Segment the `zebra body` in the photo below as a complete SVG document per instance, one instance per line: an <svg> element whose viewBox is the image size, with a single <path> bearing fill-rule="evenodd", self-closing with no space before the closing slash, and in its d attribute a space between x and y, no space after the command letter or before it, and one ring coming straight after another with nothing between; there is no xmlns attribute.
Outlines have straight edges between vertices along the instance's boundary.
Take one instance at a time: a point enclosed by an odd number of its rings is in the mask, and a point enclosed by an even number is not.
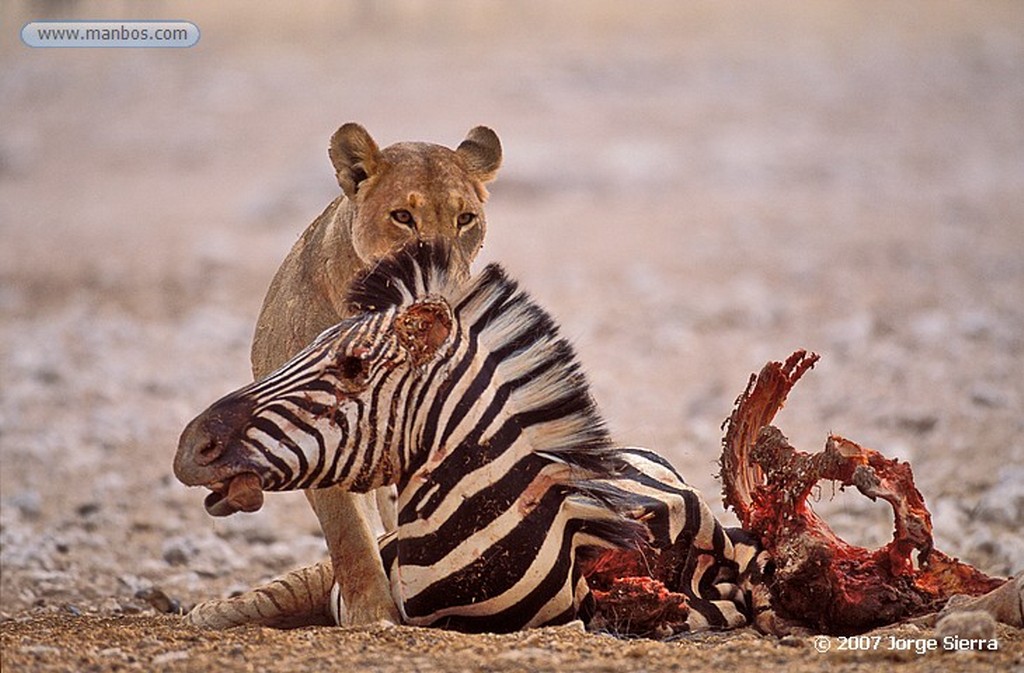
<svg viewBox="0 0 1024 673"><path fill-rule="evenodd" d="M356 315L325 331L316 341L270 376L226 396L190 423L180 441L174 470L183 483L211 487L207 508L251 500L255 474L261 490L293 490L338 484L357 493L394 483L398 489L398 528L381 539L381 554L403 622L473 631L505 631L590 618L595 606L584 572L596 554L607 549L645 549L654 554L676 547L685 560L678 585L694 606L687 627L739 625L747 621L746 597L738 584L755 551L745 539L735 545L699 496L655 453L613 445L570 345L560 337L554 321L495 264L462 284L449 276L445 247L421 242L387 258L354 283L350 296ZM336 620L340 611L335 590L332 604Z"/></svg>

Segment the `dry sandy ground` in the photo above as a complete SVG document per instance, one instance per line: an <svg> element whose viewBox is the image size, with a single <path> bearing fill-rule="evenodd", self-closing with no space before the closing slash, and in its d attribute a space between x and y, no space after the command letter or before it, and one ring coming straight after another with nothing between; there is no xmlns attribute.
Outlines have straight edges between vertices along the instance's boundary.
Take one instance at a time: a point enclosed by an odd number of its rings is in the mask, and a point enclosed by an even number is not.
<svg viewBox="0 0 1024 673"><path fill-rule="evenodd" d="M328 136L344 121L360 121L384 144L413 138L455 145L472 125L488 123L504 140L506 163L492 190L484 261L500 260L558 317L579 351L609 422L621 441L658 448L718 507L716 466L721 424L750 372L803 346L824 358L796 389L778 423L797 447L816 451L830 430L911 462L934 517L937 547L997 575L1024 567L1024 4L980 1L957 3L588 3L585 10L552 3L306 3L250 14L250 3L31 3L3 3L0 15L0 627L3 670L225 669L291 670L336 665L413 669L563 670L796 667L1009 670L1023 666L1021 633L1002 631L1000 653L901 655L888 651L817 654L807 639L784 643L743 632L669 643L627 642L565 630L476 638L410 629L191 632L135 595L155 587L182 605L235 591L321 556L324 544L300 494L270 496L262 512L215 521L204 514L200 494L176 484L169 468L179 430L207 403L247 380L250 332L266 286L295 237L336 193L325 152ZM17 29L49 10L63 17L186 18L201 26L202 41L192 50L31 50L19 44ZM886 508L823 485L818 509L850 540L876 546L890 531Z"/></svg>
<svg viewBox="0 0 1024 673"><path fill-rule="evenodd" d="M510 634L469 636L452 632L405 627L322 628L279 631L247 627L212 633L183 628L176 618L165 616L79 617L72 628L67 618L50 616L3 627L4 670L62 671L139 670L184 671L314 671L343 669L405 673L409 671L483 671L504 672L533 671L735 671L739 673L758 673L768 670L811 671L866 671L897 667L902 673L929 673L933 671L1020 671L1024 637L1019 629L1003 628L999 633L1000 650L992 652L956 651L925 654L889 648L890 639L919 640L927 636L919 631L896 630L882 634L879 648L858 651L838 651L839 640L831 639L832 650L820 654L809 639L769 639L746 632L696 636L680 642L626 641L609 636L589 634L570 626Z"/></svg>

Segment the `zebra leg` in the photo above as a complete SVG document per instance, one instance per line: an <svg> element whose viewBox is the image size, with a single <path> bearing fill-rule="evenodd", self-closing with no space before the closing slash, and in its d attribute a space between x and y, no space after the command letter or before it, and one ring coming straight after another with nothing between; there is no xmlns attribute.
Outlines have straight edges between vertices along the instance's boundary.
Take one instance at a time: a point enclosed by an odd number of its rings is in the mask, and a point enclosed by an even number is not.
<svg viewBox="0 0 1024 673"><path fill-rule="evenodd" d="M685 627L691 631L706 628L735 628L749 623L754 610L759 608L751 598L753 585L760 574L758 560L762 554L755 538L741 529L726 529L719 522L699 491L686 484L680 475L664 458L649 450L631 447L622 449L620 455L624 463L621 478L607 482L621 490L627 499L635 503L634 517L645 522L651 533L650 545L653 556L648 562L669 590L684 594L691 609Z"/></svg>
<svg viewBox="0 0 1024 673"><path fill-rule="evenodd" d="M255 624L279 628L296 628L301 626L334 624L329 601L334 579L334 573L330 561L326 560L317 564L292 571L281 577L238 596L225 599L216 599L200 603L185 615L185 622L203 628L220 629L249 624Z"/></svg>
<svg viewBox="0 0 1024 673"><path fill-rule="evenodd" d="M677 582L678 589L690 598L691 612L687 622L691 631L706 628L734 628L748 625L761 607L754 588L760 575L758 561L761 552L754 539L743 529L723 528L700 497L698 524L686 531L694 536L689 538L685 564L681 566Z"/></svg>
<svg viewBox="0 0 1024 673"><path fill-rule="evenodd" d="M344 604L344 624L360 624L373 623L383 620L400 623L400 616L391 594L390 585L381 560L377 539L372 532L371 518L376 508L373 494L356 494L333 487L307 490L306 494L320 522L335 570L334 580L339 585L341 598Z"/></svg>

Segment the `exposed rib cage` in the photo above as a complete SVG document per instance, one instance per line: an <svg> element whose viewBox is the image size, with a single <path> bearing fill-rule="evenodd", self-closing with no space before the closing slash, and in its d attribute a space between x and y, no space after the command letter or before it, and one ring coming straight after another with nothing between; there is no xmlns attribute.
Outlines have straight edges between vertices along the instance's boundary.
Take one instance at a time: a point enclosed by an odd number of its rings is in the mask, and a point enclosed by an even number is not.
<svg viewBox="0 0 1024 673"><path fill-rule="evenodd" d="M747 599L739 583L756 550L739 535L726 533L702 500L663 459L648 451L613 446L570 345L560 337L554 321L495 264L461 285L447 276L447 249L420 243L386 259L356 282L349 299L361 314L324 332L313 344L266 379L232 394L256 402L244 442L261 464L265 490L289 490L340 483L357 492L396 482L399 490L398 529L381 541L382 555L401 614L407 623L479 631L505 631L590 617L593 605L581 564L593 550L650 544L656 551L683 546L687 561L677 589L692 598L691 628L740 625L747 621ZM424 304L450 311L452 326L441 343L430 343L424 358L397 334L404 316ZM339 614L336 591L331 608Z"/></svg>

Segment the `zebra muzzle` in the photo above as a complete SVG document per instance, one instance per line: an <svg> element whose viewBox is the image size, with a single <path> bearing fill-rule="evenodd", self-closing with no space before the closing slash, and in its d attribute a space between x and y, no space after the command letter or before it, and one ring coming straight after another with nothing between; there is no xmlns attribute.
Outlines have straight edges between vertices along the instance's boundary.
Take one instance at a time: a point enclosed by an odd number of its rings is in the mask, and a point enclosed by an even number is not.
<svg viewBox="0 0 1024 673"><path fill-rule="evenodd" d="M218 483L207 486L213 491L204 500L205 510L212 516L221 517L230 515L239 511L252 512L259 510L262 506L264 498L260 476L250 472L245 472Z"/></svg>

